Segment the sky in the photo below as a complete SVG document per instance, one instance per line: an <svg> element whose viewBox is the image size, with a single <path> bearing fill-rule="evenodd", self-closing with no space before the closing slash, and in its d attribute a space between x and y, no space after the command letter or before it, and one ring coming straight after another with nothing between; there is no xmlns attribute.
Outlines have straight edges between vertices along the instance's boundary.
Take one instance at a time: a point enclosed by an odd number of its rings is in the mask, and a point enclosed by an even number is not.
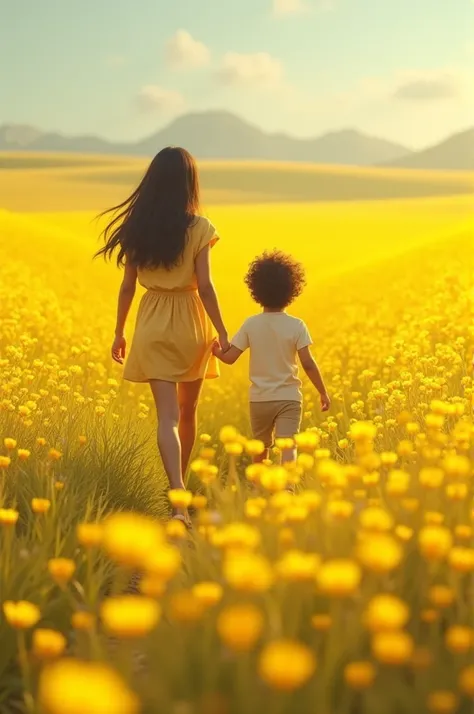
<svg viewBox="0 0 474 714"><path fill-rule="evenodd" d="M183 113L226 109L267 131L308 137L345 128L353 128L416 148L427 146L474 124L474 0L237 0L4 0L0 0L2 21L0 29L0 123L25 124L69 134L96 134L108 139L131 141L151 134Z"/></svg>

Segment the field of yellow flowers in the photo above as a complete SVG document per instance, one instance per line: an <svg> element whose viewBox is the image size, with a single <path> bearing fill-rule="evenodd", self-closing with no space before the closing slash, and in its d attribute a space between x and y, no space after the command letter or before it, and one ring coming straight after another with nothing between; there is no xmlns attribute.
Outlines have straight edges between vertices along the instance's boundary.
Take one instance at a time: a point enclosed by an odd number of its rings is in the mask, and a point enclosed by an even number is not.
<svg viewBox="0 0 474 714"><path fill-rule="evenodd" d="M231 330L253 309L240 283L245 264L264 246L291 249L309 265L309 285L293 311L306 320L314 336L315 351L334 403L328 417L319 414L316 395L306 386L303 432L297 436L298 463L285 471L276 458L287 442L276 444L274 465L251 465L260 444L248 439L245 362L206 386L200 414L201 434L186 495L168 494L195 507L193 532L167 519L168 499L154 444L154 414L146 388L126 386L108 356L119 276L112 268L91 261L97 230L83 214L29 215L0 214L0 643L0 711L42 714L278 714L469 714L474 702L474 613L473 450L471 357L474 345L470 225L460 225L443 239L434 230L444 219L424 202L418 209L433 217L433 238L419 230L413 202L354 206L343 230L340 209L280 206L217 210L211 216L222 229L222 244L215 248L216 281ZM311 236L294 228L306 222L328 231Z"/></svg>

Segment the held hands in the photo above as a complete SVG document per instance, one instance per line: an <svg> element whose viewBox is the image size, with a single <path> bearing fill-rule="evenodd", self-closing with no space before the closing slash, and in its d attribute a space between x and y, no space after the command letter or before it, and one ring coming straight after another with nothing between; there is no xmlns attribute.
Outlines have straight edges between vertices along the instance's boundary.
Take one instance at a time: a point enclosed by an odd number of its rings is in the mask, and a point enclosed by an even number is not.
<svg viewBox="0 0 474 714"><path fill-rule="evenodd" d="M218 348L220 345L220 351L223 353L227 352L230 348L231 347L230 342L229 342L227 333L223 333L218 335L218 344L217 342Z"/></svg>
<svg viewBox="0 0 474 714"><path fill-rule="evenodd" d="M321 404L321 408L322 412L324 412L328 411L331 405L331 401L329 395L326 393L324 393L320 395Z"/></svg>
<svg viewBox="0 0 474 714"><path fill-rule="evenodd" d="M126 341L124 335L116 335L112 345L111 352L113 360L119 363L119 364L123 364L126 352Z"/></svg>

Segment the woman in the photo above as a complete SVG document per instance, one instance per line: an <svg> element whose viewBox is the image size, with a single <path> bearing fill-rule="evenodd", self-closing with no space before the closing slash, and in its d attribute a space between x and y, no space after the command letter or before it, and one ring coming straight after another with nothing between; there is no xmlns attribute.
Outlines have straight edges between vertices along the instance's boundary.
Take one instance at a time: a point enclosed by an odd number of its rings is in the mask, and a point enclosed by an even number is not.
<svg viewBox="0 0 474 714"><path fill-rule="evenodd" d="M216 336L223 350L229 349L228 337L211 277L210 250L219 238L214 227L206 218L199 215L199 182L196 162L185 149L168 147L159 152L150 165L143 179L128 199L105 212L114 214L104 231L105 246L96 253L110 259L116 251L118 267L124 265L124 277L119 291L116 328L112 349L112 359L122 364L126 355L125 324L135 293L137 280L147 290L140 303L132 345L124 371L124 378L133 382L149 382L158 414L158 446L171 489L185 489L184 479L196 437L196 411L204 378L218 377L218 367L212 349ZM187 512L176 510L173 516L187 522Z"/></svg>

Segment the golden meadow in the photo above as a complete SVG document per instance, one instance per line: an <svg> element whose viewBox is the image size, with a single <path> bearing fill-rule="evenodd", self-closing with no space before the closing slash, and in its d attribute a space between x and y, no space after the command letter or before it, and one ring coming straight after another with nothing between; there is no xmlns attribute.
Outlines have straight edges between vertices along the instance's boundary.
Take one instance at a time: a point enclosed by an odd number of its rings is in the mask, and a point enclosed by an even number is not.
<svg viewBox="0 0 474 714"><path fill-rule="evenodd" d="M272 466L251 466L251 456L260 446L248 438L246 363L222 370L222 378L206 385L200 412L200 435L185 497L197 511L192 533L167 518L169 503L154 440L155 418L147 388L123 384L119 367L108 359L120 272L91 259L99 232L94 213L124 194L136 166L117 159L61 166L52 156L39 165L3 156L0 174L0 507L0 711L45 714L261 714L319 714L471 713L474 696L472 389L471 356L473 351L470 176L411 176L398 172L305 169L318 187L331 172L340 178L339 189L320 203L283 201L298 169L279 166L271 186L257 179L262 166L228 167L226 190L205 185L206 211L223 236L213 255L215 278L230 331L254 309L241 282L248 261L265 247L289 250L308 266L308 287L292 311L307 321L333 402L329 417L321 416L315 392L305 384L303 431L297 438L299 462L287 472L278 466L278 443ZM358 191L362 179L372 200L339 201Z"/></svg>

